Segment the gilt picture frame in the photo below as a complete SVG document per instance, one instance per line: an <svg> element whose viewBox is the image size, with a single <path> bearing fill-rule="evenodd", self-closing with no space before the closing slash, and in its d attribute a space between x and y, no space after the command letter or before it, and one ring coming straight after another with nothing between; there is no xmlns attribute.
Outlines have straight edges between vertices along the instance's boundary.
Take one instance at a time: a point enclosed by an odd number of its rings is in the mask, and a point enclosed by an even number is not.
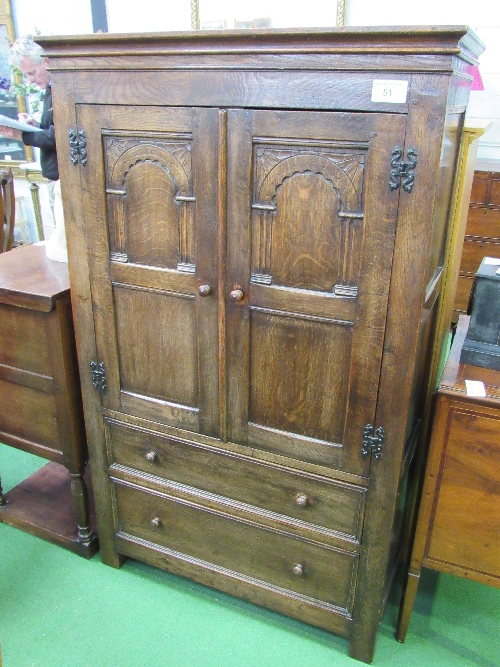
<svg viewBox="0 0 500 667"><path fill-rule="evenodd" d="M264 24L267 27L273 27L272 17L267 17L258 19L246 17L247 18L235 19L231 27L238 29L246 29L260 27ZM208 0L190 0L191 10L191 28L194 30L204 29L204 25L209 23L216 24L223 20L218 18L208 21L204 21L202 26L200 20L200 1L202 4ZM336 27L343 27L345 24L346 0L332 0L336 5ZM213 27L206 25L207 28Z"/></svg>
<svg viewBox="0 0 500 667"><path fill-rule="evenodd" d="M12 9L11 0L0 0L0 113L16 120L19 112L26 112L26 100L21 96L13 94L10 88L10 79L12 75L9 63L9 47L16 38ZM19 164L34 161L33 151L30 146L24 146L21 141L0 137L0 168L12 167L16 174Z"/></svg>

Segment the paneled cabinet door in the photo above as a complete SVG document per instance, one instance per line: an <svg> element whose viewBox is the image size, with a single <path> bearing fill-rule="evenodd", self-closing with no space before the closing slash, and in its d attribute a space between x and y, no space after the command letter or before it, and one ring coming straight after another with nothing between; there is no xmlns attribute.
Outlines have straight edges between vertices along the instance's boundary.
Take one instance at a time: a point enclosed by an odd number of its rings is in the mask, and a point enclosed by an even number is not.
<svg viewBox="0 0 500 667"><path fill-rule="evenodd" d="M227 295L228 439L358 474L367 474L370 456L361 454L365 426L374 426L400 190L390 188L391 150L405 143L405 118L397 115L377 114L229 110L228 115L228 260Z"/></svg>
<svg viewBox="0 0 500 667"><path fill-rule="evenodd" d="M217 269L217 209L218 111L159 107L93 106L77 106L78 125L86 131L88 164L81 169L82 186L87 192L85 216L94 317L99 359L94 362L104 364L107 388L102 392L102 407L217 436L219 428L218 386Z"/></svg>

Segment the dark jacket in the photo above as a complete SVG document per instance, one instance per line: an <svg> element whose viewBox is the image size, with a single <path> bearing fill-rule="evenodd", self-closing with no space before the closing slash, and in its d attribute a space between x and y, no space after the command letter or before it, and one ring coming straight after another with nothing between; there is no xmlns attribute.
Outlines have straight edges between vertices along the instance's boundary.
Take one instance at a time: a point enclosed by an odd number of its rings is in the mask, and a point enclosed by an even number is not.
<svg viewBox="0 0 500 667"><path fill-rule="evenodd" d="M40 160L42 175L47 178L54 181L59 179L58 167L56 151L55 134L55 130L53 120L52 95L50 83L46 89L43 105L41 119L39 127L44 131L40 132L22 132L23 144L40 148Z"/></svg>

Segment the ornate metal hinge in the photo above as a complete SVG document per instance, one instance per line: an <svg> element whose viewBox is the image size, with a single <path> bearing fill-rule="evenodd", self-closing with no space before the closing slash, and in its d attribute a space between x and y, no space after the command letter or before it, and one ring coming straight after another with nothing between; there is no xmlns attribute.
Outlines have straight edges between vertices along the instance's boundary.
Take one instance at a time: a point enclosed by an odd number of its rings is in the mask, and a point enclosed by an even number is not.
<svg viewBox="0 0 500 667"><path fill-rule="evenodd" d="M399 188L402 180L402 187L407 192L412 192L414 181L414 170L417 164L417 151L415 147L411 147L407 153L408 162L401 161L403 154L403 149L397 145L392 151L390 179L390 186L391 190Z"/></svg>
<svg viewBox="0 0 500 667"><path fill-rule="evenodd" d="M85 131L81 130L76 131L70 128L69 131L70 158L74 166L80 161L83 166L87 164L86 138Z"/></svg>
<svg viewBox="0 0 500 667"><path fill-rule="evenodd" d="M382 447L385 437L385 433L382 427L377 428L374 436L374 427L368 423L364 428L363 432L362 449L362 455L367 456L371 451L375 459L381 459Z"/></svg>
<svg viewBox="0 0 500 667"><path fill-rule="evenodd" d="M107 387L104 363L97 363L93 361L90 361L90 366L93 386L101 391L105 391Z"/></svg>

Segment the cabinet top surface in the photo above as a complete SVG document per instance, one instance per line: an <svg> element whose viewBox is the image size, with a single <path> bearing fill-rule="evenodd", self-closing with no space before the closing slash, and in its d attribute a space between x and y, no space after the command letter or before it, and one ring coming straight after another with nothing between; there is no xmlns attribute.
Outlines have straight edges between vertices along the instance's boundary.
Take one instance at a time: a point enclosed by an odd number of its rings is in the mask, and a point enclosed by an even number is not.
<svg viewBox="0 0 500 667"><path fill-rule="evenodd" d="M484 45L468 26L414 26L392 27L359 27L256 30L190 31L163 33L99 33L90 35L54 36L41 36L36 38L49 56L123 55L123 49L130 49L135 53L147 52L162 53L178 52L196 54L216 51L220 52L241 53L256 52L269 53L269 49L279 53L320 53L407 54L457 55L473 62L484 50Z"/></svg>
<svg viewBox="0 0 500 667"><path fill-rule="evenodd" d="M500 404L500 371L489 369L483 367L460 363L460 358L462 347L469 327L470 316L461 315L460 317L452 347L438 387L438 394L457 395L464 395L468 400L482 402L491 403L492 400ZM484 383L486 392L486 399L481 398L479 399L467 397L465 380L479 381Z"/></svg>
<svg viewBox="0 0 500 667"><path fill-rule="evenodd" d="M0 302L46 312L53 309L57 299L69 294L69 280L67 263L56 262L47 258L44 247L34 244L19 247L0 255Z"/></svg>

